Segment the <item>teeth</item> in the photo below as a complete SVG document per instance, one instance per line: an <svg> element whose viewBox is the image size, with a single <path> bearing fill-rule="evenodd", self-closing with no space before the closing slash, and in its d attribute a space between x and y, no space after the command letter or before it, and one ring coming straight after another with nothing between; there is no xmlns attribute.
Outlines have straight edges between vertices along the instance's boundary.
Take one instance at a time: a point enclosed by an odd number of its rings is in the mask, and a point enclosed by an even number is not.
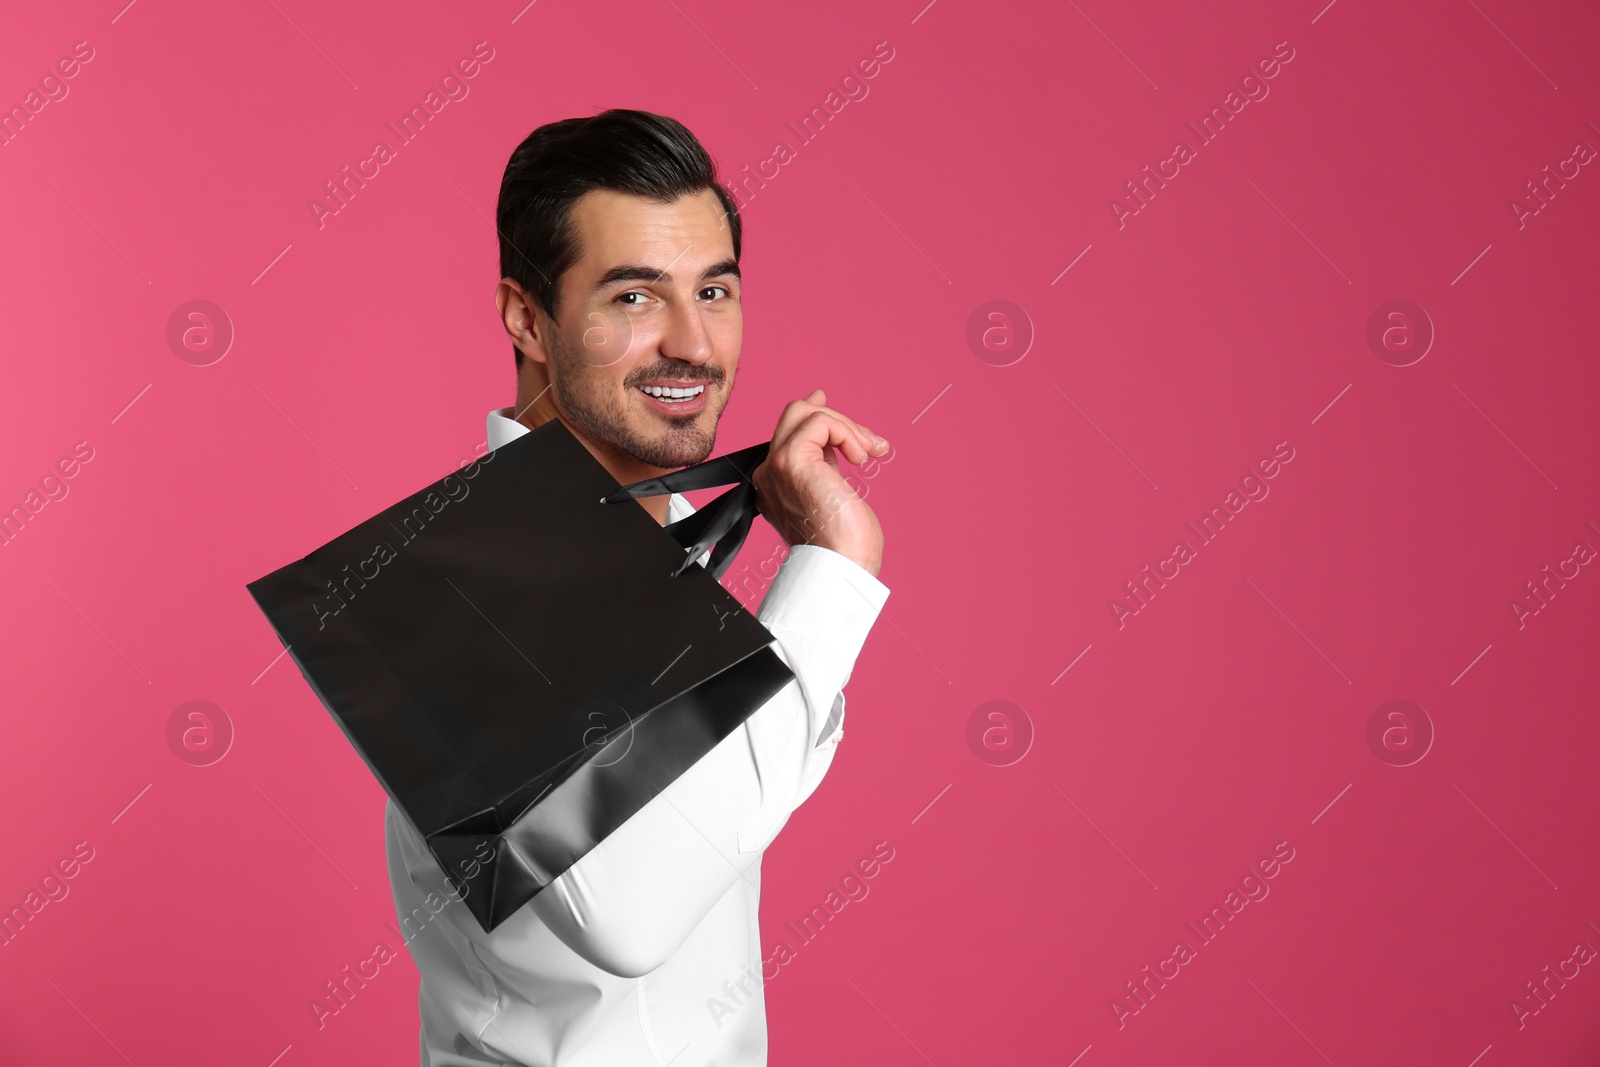
<svg viewBox="0 0 1600 1067"><path fill-rule="evenodd" d="M652 386L644 386L636 387L648 395L662 399L673 400L686 400L699 395L705 388L703 384L687 388Z"/></svg>

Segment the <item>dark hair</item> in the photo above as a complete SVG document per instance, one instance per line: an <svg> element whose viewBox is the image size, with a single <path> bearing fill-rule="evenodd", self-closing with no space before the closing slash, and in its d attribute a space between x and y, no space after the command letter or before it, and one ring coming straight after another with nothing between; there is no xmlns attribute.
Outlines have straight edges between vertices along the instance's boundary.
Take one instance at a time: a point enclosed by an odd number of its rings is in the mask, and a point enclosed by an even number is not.
<svg viewBox="0 0 1600 1067"><path fill-rule="evenodd" d="M561 277L578 256L578 236L572 223L572 204L585 193L604 188L665 203L712 188L722 203L730 231L735 262L741 255L741 222L736 203L719 182L715 162L694 134L673 118L638 110L612 109L587 118L566 119L538 127L512 152L502 179L497 208L501 276L516 280L548 315L555 318ZM523 353L514 347L517 368L523 364Z"/></svg>

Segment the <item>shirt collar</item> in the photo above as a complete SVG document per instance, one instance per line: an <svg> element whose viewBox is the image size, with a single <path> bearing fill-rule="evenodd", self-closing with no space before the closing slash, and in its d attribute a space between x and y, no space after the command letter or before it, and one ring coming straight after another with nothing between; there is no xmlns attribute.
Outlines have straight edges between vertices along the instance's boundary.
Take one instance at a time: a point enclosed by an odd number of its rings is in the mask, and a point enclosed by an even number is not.
<svg viewBox="0 0 1600 1067"><path fill-rule="evenodd" d="M529 428L514 419L513 406L490 411L487 416L486 435L488 449L492 451L529 432ZM692 514L697 510L680 494L674 493L669 495L667 523L675 522Z"/></svg>

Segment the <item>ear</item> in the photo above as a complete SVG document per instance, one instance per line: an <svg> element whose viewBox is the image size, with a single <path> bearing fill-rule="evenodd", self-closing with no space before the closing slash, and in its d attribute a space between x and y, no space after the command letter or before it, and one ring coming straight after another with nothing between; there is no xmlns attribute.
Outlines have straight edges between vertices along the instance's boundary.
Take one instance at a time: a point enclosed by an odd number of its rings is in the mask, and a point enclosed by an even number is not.
<svg viewBox="0 0 1600 1067"><path fill-rule="evenodd" d="M503 278L497 287L495 294L496 307L508 336L529 361L548 364L548 356L544 344L546 327L540 323L540 315L533 299L515 279Z"/></svg>

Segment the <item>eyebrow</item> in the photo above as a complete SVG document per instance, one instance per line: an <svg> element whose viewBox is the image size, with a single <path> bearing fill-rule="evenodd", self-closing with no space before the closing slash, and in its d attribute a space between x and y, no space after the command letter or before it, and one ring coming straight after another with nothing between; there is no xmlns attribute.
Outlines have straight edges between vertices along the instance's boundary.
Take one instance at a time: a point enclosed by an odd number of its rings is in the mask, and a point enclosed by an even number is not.
<svg viewBox="0 0 1600 1067"><path fill-rule="evenodd" d="M630 281L662 282L670 285L674 281L670 273L642 265L624 264L612 268L603 274L594 286L597 291L619 282ZM730 276L743 280L737 261L730 258L709 266L700 276L701 281L720 276Z"/></svg>

